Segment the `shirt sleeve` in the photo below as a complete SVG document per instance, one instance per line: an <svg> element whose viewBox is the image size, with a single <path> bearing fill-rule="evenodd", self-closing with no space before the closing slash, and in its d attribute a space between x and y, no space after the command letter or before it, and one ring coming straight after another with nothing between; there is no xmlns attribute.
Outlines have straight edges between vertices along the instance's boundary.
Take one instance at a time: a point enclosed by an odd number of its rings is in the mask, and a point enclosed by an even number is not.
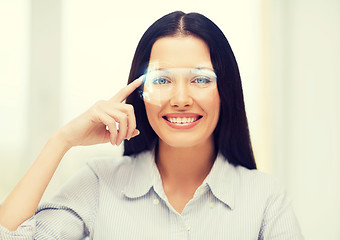
<svg viewBox="0 0 340 240"><path fill-rule="evenodd" d="M268 203L263 220L259 236L259 240L264 240L268 239L273 240L300 240L305 238L302 236L300 228L292 207L291 200L287 195L286 190L281 186L279 191L271 196Z"/></svg>
<svg viewBox="0 0 340 240"><path fill-rule="evenodd" d="M64 185L57 195L47 202L44 203L39 206L34 216L23 223L14 231L10 231L0 225L0 239L12 240L35 239L39 240L46 239L81 239L92 235L96 211L98 206L99 192L99 182L98 177L89 165L88 165L83 168Z"/></svg>

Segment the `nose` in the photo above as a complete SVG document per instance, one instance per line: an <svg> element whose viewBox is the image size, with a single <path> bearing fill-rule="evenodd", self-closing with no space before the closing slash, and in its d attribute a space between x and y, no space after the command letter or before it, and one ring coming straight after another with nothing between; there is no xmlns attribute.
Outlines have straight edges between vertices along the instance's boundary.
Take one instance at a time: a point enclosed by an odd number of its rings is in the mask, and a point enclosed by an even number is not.
<svg viewBox="0 0 340 240"><path fill-rule="evenodd" d="M189 91L188 86L184 86L187 84L180 84L180 85L176 87L173 91L172 97L171 97L170 101L170 105L173 107L183 108L191 106L193 104L193 100Z"/></svg>

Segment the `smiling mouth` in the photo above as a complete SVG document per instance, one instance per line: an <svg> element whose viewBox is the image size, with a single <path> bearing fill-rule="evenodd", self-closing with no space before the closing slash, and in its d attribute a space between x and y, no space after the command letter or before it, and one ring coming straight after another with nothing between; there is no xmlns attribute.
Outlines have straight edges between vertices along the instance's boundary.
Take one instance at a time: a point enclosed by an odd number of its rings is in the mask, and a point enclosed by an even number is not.
<svg viewBox="0 0 340 240"><path fill-rule="evenodd" d="M163 118L167 121L171 123L178 124L189 124L197 121L202 118L202 116L192 117L171 117L163 116Z"/></svg>

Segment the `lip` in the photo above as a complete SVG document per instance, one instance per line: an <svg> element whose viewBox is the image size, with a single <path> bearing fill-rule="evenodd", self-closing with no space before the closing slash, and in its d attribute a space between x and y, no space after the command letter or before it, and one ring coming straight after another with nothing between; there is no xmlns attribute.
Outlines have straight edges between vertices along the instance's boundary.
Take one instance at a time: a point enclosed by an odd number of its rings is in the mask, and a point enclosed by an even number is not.
<svg viewBox="0 0 340 240"><path fill-rule="evenodd" d="M194 127L195 126L199 123L203 116L199 114L193 113L170 113L168 114L162 116L162 117L165 122L172 128L177 129L189 129ZM193 122L185 123L177 123L171 122L168 120L166 120L170 118L194 118L197 119Z"/></svg>

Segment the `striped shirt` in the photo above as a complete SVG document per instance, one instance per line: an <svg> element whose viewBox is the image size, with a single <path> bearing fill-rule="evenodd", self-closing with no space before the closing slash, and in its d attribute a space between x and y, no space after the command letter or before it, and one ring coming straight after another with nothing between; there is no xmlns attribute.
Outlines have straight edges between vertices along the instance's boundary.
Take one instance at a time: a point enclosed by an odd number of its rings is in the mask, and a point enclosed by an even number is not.
<svg viewBox="0 0 340 240"><path fill-rule="evenodd" d="M124 156L114 160L92 160L72 178L65 185L56 196L49 201L39 206L36 214L21 225L16 231L11 232L0 225L0 239L84 239L84 238L101 240L110 239L184 240L231 239L303 239L289 199L282 185L272 177L256 170L249 170L240 166L234 167L219 153L210 172L202 184L180 214L171 206L163 189L160 175L154 160L154 154L150 152L144 152L132 157Z"/></svg>

